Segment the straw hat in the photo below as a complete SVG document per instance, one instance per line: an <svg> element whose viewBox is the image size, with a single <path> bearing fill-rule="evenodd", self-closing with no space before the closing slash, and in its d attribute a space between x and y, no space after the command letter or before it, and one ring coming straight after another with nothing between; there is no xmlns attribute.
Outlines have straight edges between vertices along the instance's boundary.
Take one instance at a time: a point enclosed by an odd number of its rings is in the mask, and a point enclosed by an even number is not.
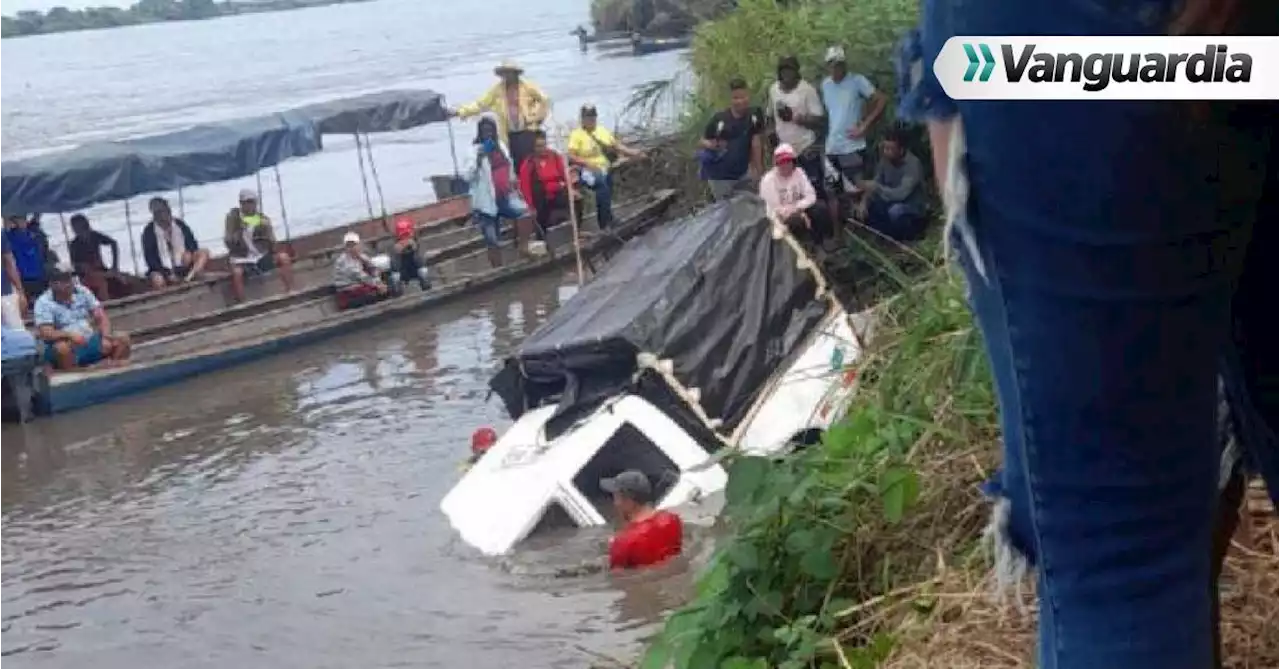
<svg viewBox="0 0 1280 669"><path fill-rule="evenodd" d="M525 71L514 60L510 59L504 59L499 65L494 68L494 73L500 76L505 72L513 72L516 74L521 74Z"/></svg>

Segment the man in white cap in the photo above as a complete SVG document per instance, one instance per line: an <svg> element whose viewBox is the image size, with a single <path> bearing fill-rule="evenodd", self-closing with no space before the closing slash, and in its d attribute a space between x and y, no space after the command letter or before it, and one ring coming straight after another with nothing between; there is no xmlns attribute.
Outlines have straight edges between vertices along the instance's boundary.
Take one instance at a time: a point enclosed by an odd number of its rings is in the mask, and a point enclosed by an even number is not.
<svg viewBox="0 0 1280 669"><path fill-rule="evenodd" d="M241 189L239 196L239 206L231 209L226 216L224 242L227 246L232 272L232 290L237 301L245 300L244 281L246 274L261 274L277 270L287 293L293 291L293 280L291 258L287 252L276 248L276 240L270 218L259 210L258 193L251 189Z"/></svg>
<svg viewBox="0 0 1280 669"><path fill-rule="evenodd" d="M508 58L493 69L500 81L474 102L461 106L452 112L463 119L483 113L491 113L496 117L499 137L508 147L517 171L524 158L532 153L534 141L534 131L540 129L550 110L550 99L534 84L521 78L524 69Z"/></svg>
<svg viewBox="0 0 1280 669"><path fill-rule="evenodd" d="M388 286L379 277L379 272L372 261L364 252L359 234L350 230L343 237L344 251L335 258L333 281L339 308L345 309L375 302L389 294Z"/></svg>
<svg viewBox="0 0 1280 669"><path fill-rule="evenodd" d="M851 186L866 178L866 136L883 112L887 99L864 75L848 72L845 51L841 46L832 46L827 50L825 60L830 75L821 82L821 91L829 119L828 131L825 147L828 159L841 175L841 184Z"/></svg>

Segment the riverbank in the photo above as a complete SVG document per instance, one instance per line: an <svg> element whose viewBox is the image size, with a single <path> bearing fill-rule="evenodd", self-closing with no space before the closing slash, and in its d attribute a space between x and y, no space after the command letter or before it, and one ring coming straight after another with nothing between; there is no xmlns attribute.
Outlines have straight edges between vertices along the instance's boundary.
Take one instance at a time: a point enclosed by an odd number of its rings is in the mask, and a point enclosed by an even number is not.
<svg viewBox="0 0 1280 669"><path fill-rule="evenodd" d="M876 330L857 366L859 387L845 420L826 434L821 444L778 461L741 460L731 463L725 516L732 533L697 584L695 601L670 616L640 665L645 668L799 669L808 667L987 668L1034 666L1035 598L1029 585L1019 601L994 599L988 554L980 540L990 509L978 490L998 464L999 442L996 402L981 342L966 303L961 279L949 268L937 235L912 249L887 243L855 229L826 268L836 283L852 283L860 305L874 304ZM710 112L727 104L727 81L743 75L761 101L780 55L797 55L807 79L819 77L820 57L828 44L844 45L853 71L864 73L892 97L894 81L888 57L896 36L916 20L916 4L908 0L878 0L872 3L806 3L789 10L769 0L744 0L735 12L699 27L690 59L699 85L687 107L687 127L693 133ZM1277 664L1275 599L1277 595L1276 524L1264 492L1252 490L1248 507L1252 519L1229 555L1223 579L1223 635L1227 667L1270 666ZM929 147L917 146L923 160Z"/></svg>
<svg viewBox="0 0 1280 669"><path fill-rule="evenodd" d="M372 0L268 0L216 2L212 0L141 0L126 8L108 6L74 9L59 6L44 12L28 10L0 18L0 38L7 38L87 30L94 30L161 22L203 20L246 14L283 11L357 2L368 2Z"/></svg>

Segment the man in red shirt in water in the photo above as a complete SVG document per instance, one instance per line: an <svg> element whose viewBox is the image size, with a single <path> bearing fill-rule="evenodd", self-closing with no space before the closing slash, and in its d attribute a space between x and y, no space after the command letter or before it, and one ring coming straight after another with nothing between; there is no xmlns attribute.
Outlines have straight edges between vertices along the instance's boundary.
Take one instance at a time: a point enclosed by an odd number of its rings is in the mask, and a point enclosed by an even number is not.
<svg viewBox="0 0 1280 669"><path fill-rule="evenodd" d="M683 529L681 519L673 513L655 509L653 487L647 475L638 470L625 470L614 477L601 480L601 489L613 495L613 503L625 527L614 536L610 543L609 560L611 569L628 569L655 565L679 554L682 548Z"/></svg>

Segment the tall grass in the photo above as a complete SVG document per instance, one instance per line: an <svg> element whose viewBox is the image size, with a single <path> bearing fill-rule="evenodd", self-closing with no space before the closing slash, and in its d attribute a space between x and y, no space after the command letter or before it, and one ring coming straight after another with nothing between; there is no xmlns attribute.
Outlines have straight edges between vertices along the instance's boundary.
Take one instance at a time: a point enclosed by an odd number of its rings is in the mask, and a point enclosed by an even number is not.
<svg viewBox="0 0 1280 669"><path fill-rule="evenodd" d="M980 344L957 277L947 269L936 243L912 251L853 234L844 262L858 266L882 298L874 309L875 333L855 365L859 389L843 420L826 432L820 444L779 460L741 458L731 462L726 507L733 534L699 582L694 602L672 615L645 657L644 667L751 669L875 666L893 655L898 622L935 605L929 594L941 566L968 559L984 515L976 488L994 460L995 402ZM832 44L844 47L851 70L868 76L880 89L893 96L895 83L890 57L898 37L916 19L916 0L776 2L772 0L741 0L738 10L699 27L690 57L696 82L686 108L685 128L695 133L711 112L728 104L728 81L742 76L762 101L780 56L795 55L811 82L821 78L823 53ZM651 84L643 97L657 96L661 87Z"/></svg>

